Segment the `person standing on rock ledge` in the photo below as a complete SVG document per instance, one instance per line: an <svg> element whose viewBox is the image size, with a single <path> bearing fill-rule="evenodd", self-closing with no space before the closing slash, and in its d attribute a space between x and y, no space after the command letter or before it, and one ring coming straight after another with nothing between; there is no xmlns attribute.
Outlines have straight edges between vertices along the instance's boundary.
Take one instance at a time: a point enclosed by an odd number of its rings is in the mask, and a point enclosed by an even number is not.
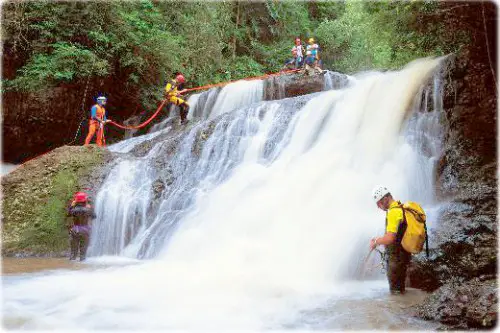
<svg viewBox="0 0 500 333"><path fill-rule="evenodd" d="M72 224L68 225L71 248L70 260L76 260L79 251L80 261L84 261L86 258L86 252L88 247L90 234L91 222L92 219L97 218L93 208L89 203L88 195L84 192L77 192L74 196L74 198L68 210L68 214L67 215L72 217Z"/></svg>
<svg viewBox="0 0 500 333"><path fill-rule="evenodd" d="M406 226L403 209L395 209L401 207L401 203L393 199L392 195L386 187L382 186L377 186L373 192L373 196L378 208L387 212L386 217L386 229L384 237L373 238L370 242L370 249L372 250L378 245L386 245L387 271L387 276L391 294L405 294L405 282L407 269L411 259L411 254L404 249L401 243L403 235L406 230Z"/></svg>
<svg viewBox="0 0 500 333"><path fill-rule="evenodd" d="M104 96L99 96L97 99L97 104L91 108L91 118L89 122L89 132L85 140L85 145L88 145L94 136L97 131L97 135L96 142L98 146L105 146L104 129L104 125L112 120L107 120L106 115L106 111L104 107L108 99Z"/></svg>

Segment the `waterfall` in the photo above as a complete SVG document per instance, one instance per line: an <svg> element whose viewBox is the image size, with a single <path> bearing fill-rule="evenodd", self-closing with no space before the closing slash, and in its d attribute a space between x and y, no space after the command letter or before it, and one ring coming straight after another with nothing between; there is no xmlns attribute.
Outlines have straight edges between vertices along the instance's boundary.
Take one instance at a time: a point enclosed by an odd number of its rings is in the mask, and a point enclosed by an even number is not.
<svg viewBox="0 0 500 333"><path fill-rule="evenodd" d="M168 127L149 134L158 136L132 140L151 140L151 145L143 157L128 155L121 158L108 176L96 199L97 219L92 231L90 256L110 255L144 259L139 264L82 272L74 272L36 278L5 288L4 312L15 318L29 312L26 328L105 329L211 329L254 330L302 327L301 314L346 299L372 299L388 289L382 276L373 283L354 283L352 273L367 252L369 238L384 233L384 212L378 210L371 197L372 188L379 184L387 185L396 199L420 201L426 210L437 206L433 190L435 166L441 152L442 129L439 124L441 86L439 78L427 86L442 59L423 59L411 63L400 71L380 73L374 72L354 76L347 87L282 100L264 101L258 95L262 85L249 86L249 98L239 98L241 83L215 91L202 93L195 97L192 116L199 119L187 131L161 135ZM131 141L110 148L125 153L141 143Z"/></svg>
<svg viewBox="0 0 500 333"><path fill-rule="evenodd" d="M188 120L214 118L217 116L260 101L263 99L263 88L264 84L262 80L248 81L243 80L231 83L221 88L213 88L206 91L188 96L187 102L191 106L187 117ZM169 116L161 122L152 126L150 132L155 132L166 128L176 121L178 121L179 113L178 108L173 105L169 105Z"/></svg>
<svg viewBox="0 0 500 333"><path fill-rule="evenodd" d="M263 100L263 89L264 85L262 80L255 80L253 81L238 81L225 86L218 95L214 105L208 115L208 119L213 119L220 115L230 111L233 111L244 106L252 104ZM241 94L242 90L246 93Z"/></svg>
<svg viewBox="0 0 500 333"><path fill-rule="evenodd" d="M7 174L16 168L16 165L2 162L1 167L1 175L3 176Z"/></svg>
<svg viewBox="0 0 500 333"><path fill-rule="evenodd" d="M328 70L324 75L324 90L339 89L349 86L353 81L355 79L351 76L350 76L340 73Z"/></svg>

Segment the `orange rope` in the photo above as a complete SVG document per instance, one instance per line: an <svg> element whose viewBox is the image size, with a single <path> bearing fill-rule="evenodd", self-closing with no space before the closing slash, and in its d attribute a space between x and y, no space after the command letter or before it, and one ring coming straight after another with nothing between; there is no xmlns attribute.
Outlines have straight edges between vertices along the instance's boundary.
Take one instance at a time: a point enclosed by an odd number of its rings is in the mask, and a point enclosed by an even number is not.
<svg viewBox="0 0 500 333"><path fill-rule="evenodd" d="M136 126L127 126L121 125L113 121L109 123L118 127L124 129L139 129L144 127L152 121L156 117L163 107L166 101L165 99L151 117L141 124ZM295 72L300 70L295 68L294 70L290 70L281 72L266 74L259 76L243 79L247 81L265 78ZM186 89L185 92L192 91L207 89L214 87L223 86L233 82L239 81L241 80L232 80L234 81L229 81L221 83L214 84L208 85L192 88Z"/></svg>
<svg viewBox="0 0 500 333"><path fill-rule="evenodd" d="M242 80L248 81L253 80L266 78L268 77L280 75L294 72L299 71L299 69L295 69L293 70L289 70L281 72L266 74L260 76L252 77L245 79L241 79L224 82L220 83L207 85L193 88L185 89L185 92L200 90L216 87L227 85L227 84Z"/></svg>
<svg viewBox="0 0 500 333"><path fill-rule="evenodd" d="M155 113L148 119L144 122L136 126L127 126L121 125L111 120L109 123L123 129L139 129L144 127L150 123L160 112L167 101L163 100L159 107L157 109ZM290 73L296 72L300 69L294 69L276 73L264 74L264 75L243 79L247 81L266 78L268 77ZM214 87L223 86L233 82L240 81L240 80L236 80L220 83L208 85L187 89L185 90L186 92L206 89ZM25 161L14 168L11 172L16 170L20 167L24 166L28 162L35 159L40 158L40 157L49 153L54 149L48 151L37 156L31 158Z"/></svg>
<svg viewBox="0 0 500 333"><path fill-rule="evenodd" d="M157 109L155 113L148 119L144 122L136 126L127 126L121 125L111 120L109 123L123 129L139 129L144 127L150 123L160 112L167 101L163 100L159 107ZM268 77L280 75L295 72L300 70L298 69L294 69L276 73L264 74L264 75L243 79L247 81L266 78ZM208 85L187 89L184 91L193 91L206 89L214 87L223 86L233 82L240 81L241 80L236 80L220 83ZM35 157L29 159L25 161L12 170L13 171L21 167L26 163L32 160L40 157L52 151L53 149Z"/></svg>
<svg viewBox="0 0 500 333"><path fill-rule="evenodd" d="M163 100L159 107L158 107L156 111L151 117L141 124L140 124L136 126L127 126L121 125L113 121L110 122L110 124L112 124L116 126L117 127L124 129L139 129L144 127L152 121L159 113L162 109L164 105L166 102L166 100Z"/></svg>

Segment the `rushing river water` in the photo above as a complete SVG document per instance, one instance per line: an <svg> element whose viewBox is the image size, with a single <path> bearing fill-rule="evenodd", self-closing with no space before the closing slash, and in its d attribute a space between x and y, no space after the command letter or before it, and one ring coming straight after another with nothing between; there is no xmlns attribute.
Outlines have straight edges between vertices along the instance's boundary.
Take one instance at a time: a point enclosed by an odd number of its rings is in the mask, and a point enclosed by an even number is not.
<svg viewBox="0 0 500 333"><path fill-rule="evenodd" d="M412 306L421 302L426 296L425 292L410 288L405 296L392 296L388 294L385 280L370 280L345 283L342 287L343 291L337 290L337 297L333 299L327 297L314 308L300 311L297 317L280 325L280 329L309 330L359 330L382 329L398 330L417 329L433 330L437 324L415 319L412 315ZM71 279L75 271L85 274L93 272L94 274L105 273L118 267L140 265L140 262L109 257L109 258L91 259L85 263L70 261L65 258L3 258L2 263L2 282L4 288L11 288L20 283L25 283L31 280L50 280L57 277ZM51 320L44 320L43 315L39 315L26 313L25 315L11 316L4 314L3 326L7 329L56 329L58 325L50 324ZM136 329L152 329L162 326L145 325ZM83 328L88 326L84 324L80 326L64 326L68 329ZM48 293L45 297L58 299L57 295ZM119 325L108 324L101 327L109 329ZM65 300L63 306L70 306L71 300ZM127 305L117 306L116 310L126 309ZM84 287L92 290L92 285Z"/></svg>
<svg viewBox="0 0 500 333"><path fill-rule="evenodd" d="M440 207L434 196L434 170L441 151L440 102L440 81L436 75L432 88L424 88L439 65L439 60L419 60L399 72L367 73L350 78L340 90L325 83L326 91L301 97L262 102L263 82L240 83L192 96L191 126L183 133L169 136L170 126L167 120L146 136L130 139L109 148L123 154L110 172L96 198L96 219L87 263L68 263L63 260L5 260L3 283L4 327L32 329L126 329L143 330L166 329L194 330L369 329L433 329L433 324L412 318L409 307L421 301L425 293L411 289L405 296L390 296L384 275L376 268L360 280L360 264L366 256L369 238L384 232L384 215L371 200L371 189L378 184L387 185L398 199L420 202L427 211L431 230ZM142 155L129 153L144 143L147 148ZM377 264L374 255L369 265Z"/></svg>

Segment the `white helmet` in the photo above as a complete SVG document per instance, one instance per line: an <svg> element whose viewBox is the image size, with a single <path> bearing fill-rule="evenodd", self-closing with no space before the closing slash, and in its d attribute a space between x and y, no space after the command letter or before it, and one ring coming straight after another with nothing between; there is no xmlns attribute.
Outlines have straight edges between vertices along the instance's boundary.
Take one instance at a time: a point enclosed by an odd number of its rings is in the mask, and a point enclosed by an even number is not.
<svg viewBox="0 0 500 333"><path fill-rule="evenodd" d="M375 201L376 202L378 202L380 200L386 195L390 193L388 189L384 186L380 186L380 185L375 187L372 194Z"/></svg>

